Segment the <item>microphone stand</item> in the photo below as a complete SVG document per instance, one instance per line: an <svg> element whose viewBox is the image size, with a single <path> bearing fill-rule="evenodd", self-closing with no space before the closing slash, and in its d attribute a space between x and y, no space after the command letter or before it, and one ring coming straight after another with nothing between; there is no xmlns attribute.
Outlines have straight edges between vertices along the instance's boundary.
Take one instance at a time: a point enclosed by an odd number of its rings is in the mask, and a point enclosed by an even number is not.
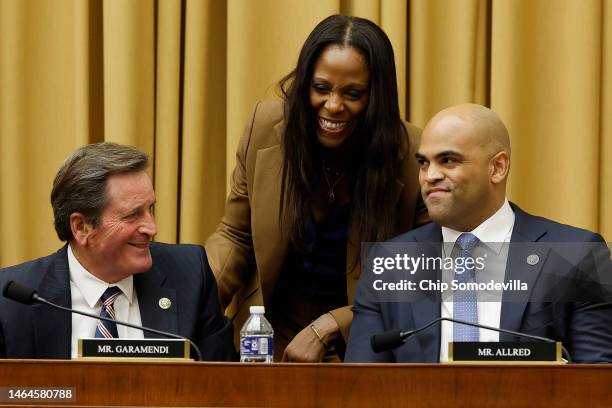
<svg viewBox="0 0 612 408"><path fill-rule="evenodd" d="M447 321L484 329L490 330L512 335L518 337L528 338L534 340L542 341L551 343L555 343L555 340L549 338L533 335L522 333L515 331L483 325L471 322L445 317L440 317L419 328L411 331L399 332L399 336L403 344L409 337L410 337L429 328L430 327L443 321ZM561 344L562 351L566 354L569 364L572 360L569 351ZM374 341L375 334L372 339Z"/></svg>
<svg viewBox="0 0 612 408"><path fill-rule="evenodd" d="M195 351L197 356L197 361L202 361L202 356L200 351L196 344L191 340L185 337L171 333L169 333L146 327L142 326L138 326L133 324L116 320L109 318L88 313L58 305L47 300L38 295L35 291L32 295L32 299L37 302L42 303L61 310L82 315L96 319L118 324L132 328L137 329L167 337L188 341Z"/></svg>

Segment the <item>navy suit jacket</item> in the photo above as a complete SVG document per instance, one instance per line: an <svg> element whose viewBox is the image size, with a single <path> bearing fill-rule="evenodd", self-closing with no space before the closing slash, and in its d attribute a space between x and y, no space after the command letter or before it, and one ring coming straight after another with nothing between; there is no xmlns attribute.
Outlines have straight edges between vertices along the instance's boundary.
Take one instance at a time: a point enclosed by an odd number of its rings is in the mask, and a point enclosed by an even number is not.
<svg viewBox="0 0 612 408"><path fill-rule="evenodd" d="M528 284L529 295L507 302L506 292L502 297L500 324L501 328L547 337L563 342L575 362L612 362L612 304L610 300L609 287L593 281L589 284L583 277L576 278L576 274L595 269L594 262L598 262L598 273L604 272L607 280L612 272L609 252L601 236L591 232L530 215L511 204L516 215L510 243L541 243L536 245L510 245L504 280L518 279ZM378 302L366 293L367 280L363 272L357 289L353 308L354 316L345 358L345 362L439 362L441 329L439 324L407 339L406 343L394 350L374 354L370 345L370 336L390 330L414 330L441 316L440 296L423 296L412 302ZM432 243L431 248L436 247L439 255L442 238L441 227L434 222L394 238L391 242L409 242ZM585 243L572 254L560 256L553 243ZM557 300L548 298L541 301L534 293L546 288ZM540 261L534 266L525 261L530 254L538 255ZM500 341L517 341L513 337L500 332ZM594 246L600 249L596 257L591 250ZM554 282L549 281L551 276L561 279ZM586 283L578 289L577 283ZM566 257L574 257L571 262Z"/></svg>
<svg viewBox="0 0 612 408"><path fill-rule="evenodd" d="M205 251L201 246L152 243L150 248L154 266L147 273L133 275L143 326L173 333L189 338L201 349L203 360L233 360L237 357L233 344L233 329L231 323L223 314L220 308L216 283L209 266ZM42 304L24 305L0 296L0 358L71 359L71 314ZM52 255L0 270L0 288L12 279L37 290L40 296L62 306L71 307L70 281L66 246ZM164 310L157 304L162 296L171 299L171 307ZM163 337L144 332L145 337Z"/></svg>

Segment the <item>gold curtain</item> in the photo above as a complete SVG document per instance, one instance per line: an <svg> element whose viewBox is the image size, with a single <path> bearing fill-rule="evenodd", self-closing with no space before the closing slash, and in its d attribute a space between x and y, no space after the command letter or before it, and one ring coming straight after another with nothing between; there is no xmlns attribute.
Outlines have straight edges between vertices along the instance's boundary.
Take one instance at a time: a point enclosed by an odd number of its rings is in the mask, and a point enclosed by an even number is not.
<svg viewBox="0 0 612 408"><path fill-rule="evenodd" d="M428 118L441 109L460 102L474 102L487 105L498 112L509 128L513 150L508 194L510 199L528 211L554 220L601 232L608 241L612 238L612 0L411 0L410 19L410 46L409 119L422 127Z"/></svg>
<svg viewBox="0 0 612 408"><path fill-rule="evenodd" d="M507 123L513 141L513 162L508 197L528 211L600 232L612 240L612 95L612 0L319 0L312 2L297 0L0 0L0 267L50 253L61 245L55 236L49 198L52 179L63 159L79 145L105 140L136 145L152 156L151 170L157 195L156 214L160 241L203 243L220 219L237 143L250 110L256 100L276 97L276 82L293 68L302 42L318 21L331 14L342 13L366 17L378 23L388 33L395 49L401 108L408 119L421 127L436 111L456 103L475 102L493 107Z"/></svg>
<svg viewBox="0 0 612 408"><path fill-rule="evenodd" d="M89 79L97 73L89 68L89 54L91 50L89 41L88 4L84 2L26 1L0 0L0 264L4 266L48 253L59 245L53 234L52 212L49 202L50 187L54 175L69 151L100 135L97 129L90 129L90 119L97 117L92 112L102 103L96 99L90 105L90 97L98 92L89 86Z"/></svg>
<svg viewBox="0 0 612 408"><path fill-rule="evenodd" d="M501 2L493 8L493 27L491 103L507 122L516 154L510 180L510 194L515 200L536 213L593 230L606 227L599 224L600 210L600 181L606 181L601 176L600 154L603 138L612 136L603 134L601 127L604 113L601 109L602 79L605 74L602 62L602 1L555 1L552 8L550 2ZM612 206L612 195L607 198L608 207ZM612 151L607 151L608 161L612 159ZM519 23L510 24L508 16Z"/></svg>

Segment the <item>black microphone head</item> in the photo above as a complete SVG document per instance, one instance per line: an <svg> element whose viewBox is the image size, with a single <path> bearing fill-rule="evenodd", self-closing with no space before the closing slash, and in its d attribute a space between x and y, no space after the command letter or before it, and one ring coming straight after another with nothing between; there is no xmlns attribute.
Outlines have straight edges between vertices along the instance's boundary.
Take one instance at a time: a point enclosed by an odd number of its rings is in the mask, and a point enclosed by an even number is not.
<svg viewBox="0 0 612 408"><path fill-rule="evenodd" d="M11 280L4 286L3 291L3 296L9 299L28 305L36 303L37 293L36 291L21 284L17 282Z"/></svg>
<svg viewBox="0 0 612 408"><path fill-rule="evenodd" d="M404 340L401 330L392 330L379 334L371 336L371 344L372 350L376 353L378 353L396 348L403 344Z"/></svg>

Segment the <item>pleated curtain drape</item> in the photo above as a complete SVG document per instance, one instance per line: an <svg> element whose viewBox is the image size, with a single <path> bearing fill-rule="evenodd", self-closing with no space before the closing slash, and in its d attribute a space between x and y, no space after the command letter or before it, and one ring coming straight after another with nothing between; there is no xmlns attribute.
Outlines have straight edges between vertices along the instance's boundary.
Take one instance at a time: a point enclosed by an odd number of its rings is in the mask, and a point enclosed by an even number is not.
<svg viewBox="0 0 612 408"><path fill-rule="evenodd" d="M566 223L596 230L612 241L612 1L604 0L59 0L0 0L0 267L51 253L61 245L55 236L49 197L53 177L66 155L87 142L111 141L135 145L151 155L151 172L157 196L158 241L204 243L221 218L235 151L249 112L257 100L277 97L276 82L293 68L303 41L318 22L330 14L342 13L368 18L378 23L388 34L395 48L401 110L410 121L422 127L434 113L455 103L474 102L489 106L500 114L510 130L513 148L509 198L528 211Z"/></svg>

